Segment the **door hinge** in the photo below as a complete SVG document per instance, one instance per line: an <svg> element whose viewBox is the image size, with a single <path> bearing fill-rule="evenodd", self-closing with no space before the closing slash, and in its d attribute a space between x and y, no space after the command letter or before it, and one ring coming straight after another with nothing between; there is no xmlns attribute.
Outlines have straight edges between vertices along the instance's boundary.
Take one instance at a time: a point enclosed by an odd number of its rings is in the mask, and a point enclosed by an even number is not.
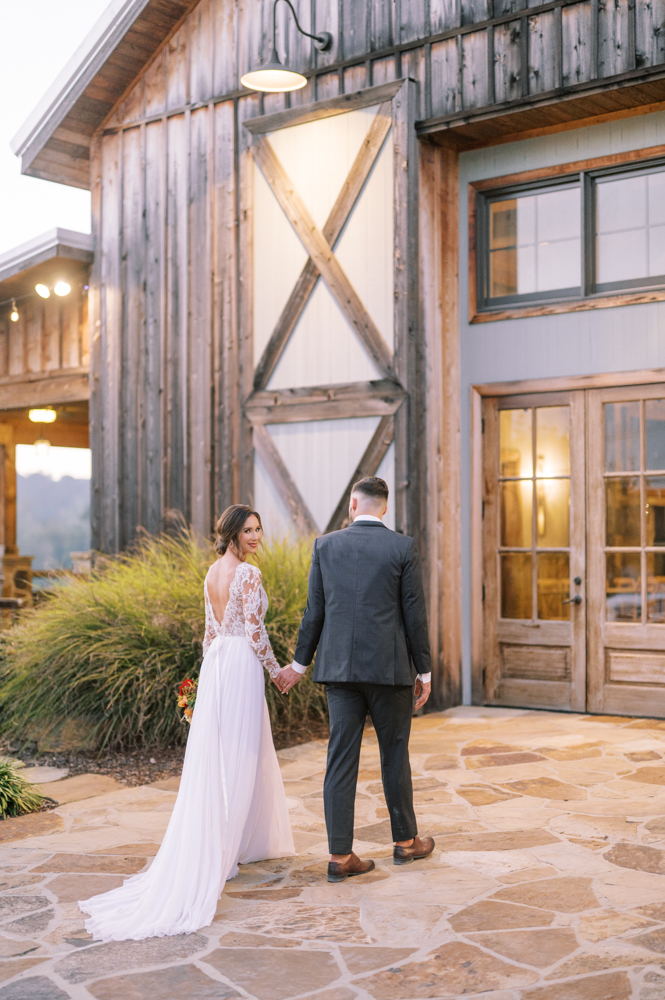
<svg viewBox="0 0 665 1000"><path fill-rule="evenodd" d="M485 586L483 583L482 588L482 600L484 603L485 599Z"/></svg>
<svg viewBox="0 0 665 1000"><path fill-rule="evenodd" d="M481 507L481 515L482 519L484 519L485 513L485 502L483 499Z"/></svg>
<svg viewBox="0 0 665 1000"><path fill-rule="evenodd" d="M485 417L481 418L481 433L483 433L484 435L485 429Z"/></svg>

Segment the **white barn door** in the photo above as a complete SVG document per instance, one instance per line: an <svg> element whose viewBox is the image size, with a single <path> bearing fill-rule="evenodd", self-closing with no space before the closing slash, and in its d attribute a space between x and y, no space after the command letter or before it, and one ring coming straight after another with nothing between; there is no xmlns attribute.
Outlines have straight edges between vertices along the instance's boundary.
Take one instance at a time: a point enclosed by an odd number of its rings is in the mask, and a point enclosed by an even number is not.
<svg viewBox="0 0 665 1000"><path fill-rule="evenodd" d="M397 410L407 409L407 366L398 347L404 309L404 221L396 217L396 151L394 113L395 94L405 87L399 83L339 99L245 122L253 134L253 390L244 408L252 427L254 451L254 502L270 535L277 537L293 532L319 534L342 526L352 481L364 475L380 475L391 489L386 525L406 530L404 501L396 495L396 454L408 452L407 434L401 434Z"/></svg>

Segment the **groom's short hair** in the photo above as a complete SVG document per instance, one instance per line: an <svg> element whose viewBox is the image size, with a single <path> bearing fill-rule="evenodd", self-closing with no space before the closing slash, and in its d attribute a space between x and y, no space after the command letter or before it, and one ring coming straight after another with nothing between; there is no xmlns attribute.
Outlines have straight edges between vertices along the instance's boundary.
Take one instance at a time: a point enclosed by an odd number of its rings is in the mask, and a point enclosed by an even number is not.
<svg viewBox="0 0 665 1000"><path fill-rule="evenodd" d="M384 480L378 477L366 477L355 483L352 488L352 494L358 493L377 503L387 502L389 495L388 486Z"/></svg>

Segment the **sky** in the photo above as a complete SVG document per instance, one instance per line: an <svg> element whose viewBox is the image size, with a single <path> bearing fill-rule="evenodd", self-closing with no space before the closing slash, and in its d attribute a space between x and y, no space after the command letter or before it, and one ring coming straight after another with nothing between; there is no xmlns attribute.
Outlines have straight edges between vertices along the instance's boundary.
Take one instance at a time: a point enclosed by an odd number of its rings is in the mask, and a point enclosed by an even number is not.
<svg viewBox="0 0 665 1000"><path fill-rule="evenodd" d="M90 194L86 191L20 175L20 162L10 149L10 141L100 16L110 0L5 0L0 0L0 38L2 42L2 54L0 58L0 92L3 96L0 106L0 255L54 227L90 233Z"/></svg>
<svg viewBox="0 0 665 1000"><path fill-rule="evenodd" d="M16 470L18 475L26 477L35 474L41 474L57 482L64 476L69 476L75 479L91 479L91 450L83 448L50 447L47 443L34 445L16 445Z"/></svg>

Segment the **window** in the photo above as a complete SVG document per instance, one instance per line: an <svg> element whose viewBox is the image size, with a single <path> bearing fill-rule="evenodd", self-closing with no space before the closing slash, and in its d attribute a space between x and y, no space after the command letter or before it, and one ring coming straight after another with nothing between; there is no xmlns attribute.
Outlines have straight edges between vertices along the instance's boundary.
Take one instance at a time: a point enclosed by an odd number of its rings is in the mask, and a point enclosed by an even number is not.
<svg viewBox="0 0 665 1000"><path fill-rule="evenodd" d="M665 287L665 163L647 167L589 171L558 179L480 194L478 205L479 250L477 262L478 310L488 311L515 305L541 304L569 298L591 298L613 292Z"/></svg>

